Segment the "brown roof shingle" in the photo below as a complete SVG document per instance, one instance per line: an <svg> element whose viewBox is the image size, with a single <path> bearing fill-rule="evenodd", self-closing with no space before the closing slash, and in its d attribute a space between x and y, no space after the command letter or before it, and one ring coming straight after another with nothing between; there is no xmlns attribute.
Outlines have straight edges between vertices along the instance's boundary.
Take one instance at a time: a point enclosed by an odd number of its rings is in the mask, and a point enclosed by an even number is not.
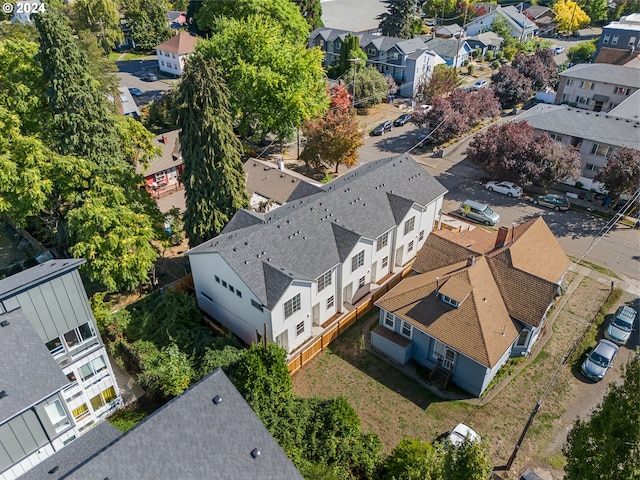
<svg viewBox="0 0 640 480"><path fill-rule="evenodd" d="M166 41L155 47L155 49L180 55L193 53L195 50L195 46L198 40L198 38L186 32L178 32L178 33Z"/></svg>
<svg viewBox="0 0 640 480"><path fill-rule="evenodd" d="M266 198L272 199L281 205L316 193L323 192L322 188L311 183L311 180L295 172L279 170L275 165L256 159L251 158L244 162L244 168L247 180L247 188L249 192L258 194Z"/></svg>
<svg viewBox="0 0 640 480"><path fill-rule="evenodd" d="M640 54L636 51L632 51L625 49L621 49L605 47L602 47L596 58L594 63L617 65L623 66L640 57Z"/></svg>
<svg viewBox="0 0 640 480"><path fill-rule="evenodd" d="M492 368L513 343L519 332L519 328L510 316L501 298L499 289L492 279L492 275L486 260L482 256L474 265L465 267L451 274L447 274L442 270L411 276L404 280L375 304L403 319L464 355L469 357L483 365ZM468 296L457 308L443 303L435 294L437 281L435 277L440 277L439 284L444 285L453 280L473 287Z"/></svg>

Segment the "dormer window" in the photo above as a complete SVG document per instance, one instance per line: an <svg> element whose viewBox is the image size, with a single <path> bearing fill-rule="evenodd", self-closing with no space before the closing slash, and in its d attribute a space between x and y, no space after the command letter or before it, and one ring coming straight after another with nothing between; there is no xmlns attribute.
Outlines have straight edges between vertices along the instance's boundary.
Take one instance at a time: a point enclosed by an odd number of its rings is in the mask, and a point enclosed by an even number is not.
<svg viewBox="0 0 640 480"><path fill-rule="evenodd" d="M442 301L452 306L457 308L461 304L455 300L443 294L441 294L440 297Z"/></svg>

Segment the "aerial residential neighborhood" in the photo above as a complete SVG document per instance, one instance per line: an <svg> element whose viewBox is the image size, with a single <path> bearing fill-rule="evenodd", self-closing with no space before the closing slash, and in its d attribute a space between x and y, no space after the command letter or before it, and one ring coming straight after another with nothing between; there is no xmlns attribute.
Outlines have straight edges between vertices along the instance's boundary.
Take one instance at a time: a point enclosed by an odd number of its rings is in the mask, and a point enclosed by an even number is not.
<svg viewBox="0 0 640 480"><path fill-rule="evenodd" d="M182 0L18 1L4 4L0 27L0 348L0 479L166 479L541 480L635 479L639 476L640 394L640 20L637 3L620 0L605 2L481 3L398 0Z"/></svg>

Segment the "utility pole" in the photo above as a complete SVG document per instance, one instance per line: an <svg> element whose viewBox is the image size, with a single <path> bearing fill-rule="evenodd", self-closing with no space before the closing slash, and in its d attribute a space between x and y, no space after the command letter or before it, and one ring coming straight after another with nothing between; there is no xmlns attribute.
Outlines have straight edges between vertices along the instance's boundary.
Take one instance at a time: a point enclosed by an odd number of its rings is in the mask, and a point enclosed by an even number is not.
<svg viewBox="0 0 640 480"><path fill-rule="evenodd" d="M356 89L356 75L357 69L356 67L357 63L362 59L358 58L350 58L348 61L353 64L353 87L352 104L352 108L355 108L356 102L355 103Z"/></svg>
<svg viewBox="0 0 640 480"><path fill-rule="evenodd" d="M574 5L574 7L571 18L569 24L569 33L573 33L572 26L573 26L573 22L576 11L578 5L577 2Z"/></svg>
<svg viewBox="0 0 640 480"><path fill-rule="evenodd" d="M459 33L458 37L456 55L454 59L454 64L456 72L458 69L458 56L460 48L461 39L463 34L465 30L466 21L468 10L468 3L465 4L465 9L462 28Z"/></svg>

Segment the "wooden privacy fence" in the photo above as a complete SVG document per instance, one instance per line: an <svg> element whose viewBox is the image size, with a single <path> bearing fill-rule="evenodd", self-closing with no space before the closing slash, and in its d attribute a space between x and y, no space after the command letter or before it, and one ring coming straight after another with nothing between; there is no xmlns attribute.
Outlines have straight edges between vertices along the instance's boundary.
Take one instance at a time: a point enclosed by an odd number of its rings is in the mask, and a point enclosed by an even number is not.
<svg viewBox="0 0 640 480"><path fill-rule="evenodd" d="M375 303L379 299L395 286L412 271L410 266L399 274L393 277L381 287L357 304L354 309L338 319L331 325L319 336L311 340L311 342L303 346L301 351L297 352L288 362L288 369L291 375L295 374L324 349L349 327L372 309Z"/></svg>

